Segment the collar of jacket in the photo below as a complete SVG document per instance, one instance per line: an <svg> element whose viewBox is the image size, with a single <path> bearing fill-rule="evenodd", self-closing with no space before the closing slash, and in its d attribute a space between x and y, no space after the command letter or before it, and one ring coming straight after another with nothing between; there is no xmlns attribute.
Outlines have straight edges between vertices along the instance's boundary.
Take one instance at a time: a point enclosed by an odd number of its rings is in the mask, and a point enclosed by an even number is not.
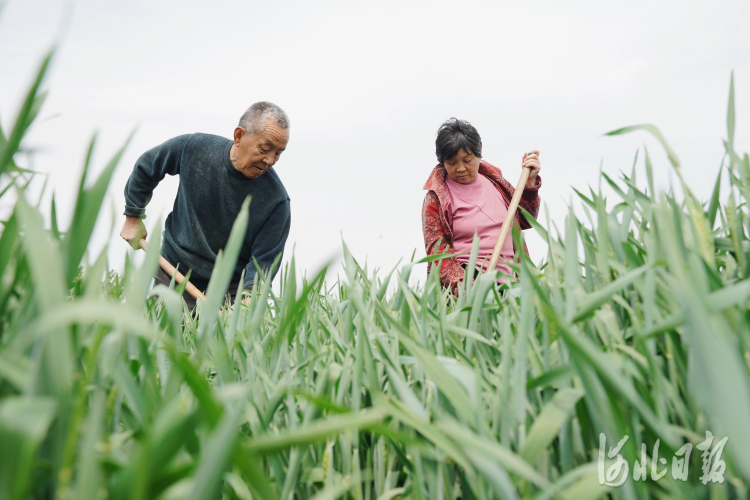
<svg viewBox="0 0 750 500"><path fill-rule="evenodd" d="M444 198L446 194L446 185L447 171L441 164L437 164L434 168L428 179L423 187L424 190L433 191L437 196L441 207L445 206L444 202ZM509 201L506 194L502 188L500 180L502 176L501 170L482 160L479 167L478 173L488 178L498 187L500 192L504 199L507 207Z"/></svg>

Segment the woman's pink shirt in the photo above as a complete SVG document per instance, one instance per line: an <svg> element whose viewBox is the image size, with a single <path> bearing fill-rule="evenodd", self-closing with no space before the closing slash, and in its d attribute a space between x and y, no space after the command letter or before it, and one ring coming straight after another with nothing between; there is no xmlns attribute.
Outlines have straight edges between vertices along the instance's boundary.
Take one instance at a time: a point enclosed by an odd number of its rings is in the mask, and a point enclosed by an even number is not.
<svg viewBox="0 0 750 500"><path fill-rule="evenodd" d="M468 252L456 257L459 263L467 265L469 261L473 238L475 232L479 235L480 241L477 263L486 271L502 224L507 214L507 208L499 191L489 179L479 173L475 180L467 184L461 184L447 177L446 184L449 195L445 200L445 210L450 222L452 218L453 246L455 253ZM507 275L511 275L511 270L507 263L513 259L514 254L512 241L509 236L505 241L496 268Z"/></svg>

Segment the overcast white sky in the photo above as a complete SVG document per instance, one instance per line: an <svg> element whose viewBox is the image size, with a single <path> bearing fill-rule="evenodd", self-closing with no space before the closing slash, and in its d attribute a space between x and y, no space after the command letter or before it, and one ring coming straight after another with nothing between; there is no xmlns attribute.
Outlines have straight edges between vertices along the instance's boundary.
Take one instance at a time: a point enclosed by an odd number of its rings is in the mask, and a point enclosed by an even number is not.
<svg viewBox="0 0 750 500"><path fill-rule="evenodd" d="M93 173L97 173L133 129L138 129L113 180L110 204L115 205L116 235L123 222L123 186L139 154L179 133L206 132L230 137L241 113L254 101L271 100L286 110L292 119L290 144L276 167L292 199L292 226L286 258L295 247L299 268L311 270L341 251L341 234L357 259L389 271L401 257L424 256L420 217L424 182L435 164L434 141L439 123L452 116L469 120L482 134L485 160L499 167L514 186L517 182L523 151L541 149L543 187L540 193L560 228L574 190L597 184L600 163L608 174L629 171L636 148L646 143L657 167L657 185L668 188L669 168L662 150L644 133L612 138L601 134L623 126L649 122L658 126L683 161L685 177L700 196L709 196L722 155L730 71L736 72L738 151L750 150L747 124L750 114L750 1L659 2L649 1L608 2L388 1L243 2L237 1L10 0L0 12L0 121L7 130L44 52L58 39L59 48L47 85L51 93L27 145L44 147L33 167L50 174L64 228L68 223L87 144L95 130L101 132ZM148 211L147 226L170 213L178 180L167 178L157 189ZM120 268L128 245L114 238L110 246L111 266ZM91 251L99 250L108 238L111 215L102 219ZM527 232L533 260L540 261L547 250L539 238Z"/></svg>

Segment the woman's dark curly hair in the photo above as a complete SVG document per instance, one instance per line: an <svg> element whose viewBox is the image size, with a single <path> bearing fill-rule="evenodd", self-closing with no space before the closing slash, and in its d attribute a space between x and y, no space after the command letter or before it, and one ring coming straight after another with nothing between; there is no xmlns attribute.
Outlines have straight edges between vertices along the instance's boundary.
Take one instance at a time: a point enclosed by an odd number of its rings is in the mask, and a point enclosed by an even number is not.
<svg viewBox="0 0 750 500"><path fill-rule="evenodd" d="M481 138L477 130L468 121L462 120L452 117L441 125L437 133L436 144L436 155L440 165L446 160L455 157L461 149L481 159L482 143Z"/></svg>

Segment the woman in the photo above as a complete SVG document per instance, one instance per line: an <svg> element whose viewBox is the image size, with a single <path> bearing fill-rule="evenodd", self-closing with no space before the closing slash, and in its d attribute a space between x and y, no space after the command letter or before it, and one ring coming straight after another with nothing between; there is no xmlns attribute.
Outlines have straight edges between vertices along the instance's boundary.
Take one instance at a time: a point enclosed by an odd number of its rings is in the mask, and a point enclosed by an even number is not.
<svg viewBox="0 0 750 500"><path fill-rule="evenodd" d="M452 118L442 124L438 132L436 142L436 153L439 164L434 168L424 187L427 191L422 210L422 223L427 255L439 253L466 253L453 258L443 260L439 272L441 283L457 294L459 283L464 279L474 234L478 234L480 241L477 263L485 272L515 189L503 176L499 169L482 160L482 142L477 130L466 121ZM523 155L522 168L530 167L531 171L520 202L521 206L536 218L540 204L538 192L541 185L539 152L535 150ZM510 276L511 270L507 263L513 259L514 253L512 238L508 237L502 249L496 269ZM518 211L514 217L523 230L532 227Z"/></svg>

